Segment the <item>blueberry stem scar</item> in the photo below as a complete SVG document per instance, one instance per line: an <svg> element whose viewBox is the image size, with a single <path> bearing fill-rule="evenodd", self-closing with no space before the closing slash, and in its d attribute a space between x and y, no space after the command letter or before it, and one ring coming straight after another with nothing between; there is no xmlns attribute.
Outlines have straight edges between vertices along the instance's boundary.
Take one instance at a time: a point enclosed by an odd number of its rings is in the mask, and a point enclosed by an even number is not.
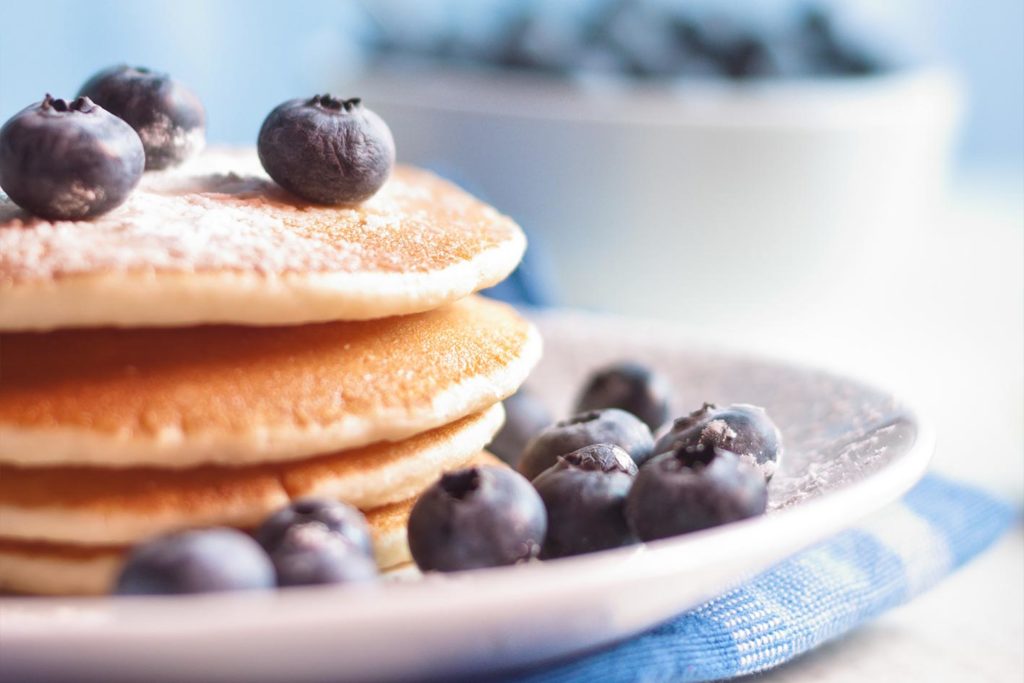
<svg viewBox="0 0 1024 683"><path fill-rule="evenodd" d="M83 113L90 113L95 107L94 103L87 97L80 96L73 100L70 104L64 98L54 98L48 93L46 93L41 104L41 109L52 109L58 112L62 112L75 111Z"/></svg>
<svg viewBox="0 0 1024 683"><path fill-rule="evenodd" d="M344 110L350 112L361 104L361 98L357 97L341 100L327 93L320 95L316 95L311 98L308 103L310 105L318 105L324 108L336 111Z"/></svg>
<svg viewBox="0 0 1024 683"><path fill-rule="evenodd" d="M441 478L441 486L450 496L458 500L464 500L467 496L478 488L480 478L478 470L473 468L465 470L446 474Z"/></svg>

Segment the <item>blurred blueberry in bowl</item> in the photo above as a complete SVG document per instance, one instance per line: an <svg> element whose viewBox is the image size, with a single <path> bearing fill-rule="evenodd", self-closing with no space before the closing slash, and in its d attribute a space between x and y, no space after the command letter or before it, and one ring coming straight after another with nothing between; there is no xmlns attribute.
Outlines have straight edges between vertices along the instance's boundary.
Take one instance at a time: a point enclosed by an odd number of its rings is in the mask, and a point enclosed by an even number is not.
<svg viewBox="0 0 1024 683"><path fill-rule="evenodd" d="M678 3L647 0L606 0L580 3L433 3L418 7L416 12L379 12L379 32L366 45L372 57L387 59L399 53L405 58L569 76L577 76L596 71L631 79L667 79L695 77L717 77L739 80L813 75L860 76L880 73L894 66L890 56L876 46L867 46L823 5L809 5L798 11L779 5L777 22L753 22L745 11L706 3ZM775 58L785 52L786 59Z"/></svg>

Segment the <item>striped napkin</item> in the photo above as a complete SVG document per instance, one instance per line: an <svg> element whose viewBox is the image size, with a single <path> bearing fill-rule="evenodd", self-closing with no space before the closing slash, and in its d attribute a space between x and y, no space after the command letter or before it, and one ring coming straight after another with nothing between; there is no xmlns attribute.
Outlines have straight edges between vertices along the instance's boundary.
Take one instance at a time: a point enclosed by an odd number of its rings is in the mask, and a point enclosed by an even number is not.
<svg viewBox="0 0 1024 683"><path fill-rule="evenodd" d="M993 543L1017 517L1012 507L979 490L930 474L898 503L872 516L868 520L777 565L738 588L629 641L583 658L509 679L524 683L564 683L581 681L665 683L725 679L763 671L787 661L849 631L925 591Z"/></svg>

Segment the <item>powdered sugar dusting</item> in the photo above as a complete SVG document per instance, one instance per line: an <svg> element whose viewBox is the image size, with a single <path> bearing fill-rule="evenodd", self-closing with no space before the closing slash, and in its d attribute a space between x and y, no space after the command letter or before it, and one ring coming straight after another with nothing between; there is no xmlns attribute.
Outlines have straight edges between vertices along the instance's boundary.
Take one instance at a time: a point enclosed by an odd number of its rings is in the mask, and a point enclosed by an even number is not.
<svg viewBox="0 0 1024 683"><path fill-rule="evenodd" d="M148 173L124 206L94 221L50 222L28 216L0 194L0 285L53 280L68 276L122 272L181 273L212 271L260 273L270 276L307 272L428 272L465 261L485 250L518 238L518 229L512 221L448 183L417 169L400 166L376 196L356 207L338 208L305 204L284 192L265 175L253 150L212 150L179 169Z"/></svg>

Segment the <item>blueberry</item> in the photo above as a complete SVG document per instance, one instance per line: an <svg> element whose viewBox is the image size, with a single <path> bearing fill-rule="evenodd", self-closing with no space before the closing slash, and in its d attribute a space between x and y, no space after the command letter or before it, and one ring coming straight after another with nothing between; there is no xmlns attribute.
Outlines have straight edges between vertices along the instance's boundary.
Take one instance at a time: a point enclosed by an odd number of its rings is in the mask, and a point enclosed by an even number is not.
<svg viewBox="0 0 1024 683"><path fill-rule="evenodd" d="M669 28L678 46L691 55L704 55L711 51L705 37L702 23L693 17L683 14L679 14L670 18L668 22Z"/></svg>
<svg viewBox="0 0 1024 683"><path fill-rule="evenodd" d="M540 497L527 480L514 471L503 466L480 466L460 470L443 475L440 480L424 492L411 511L408 526L408 539L412 557L422 571L454 571L516 564L537 557L545 535L547 525L545 509Z"/></svg>
<svg viewBox="0 0 1024 683"><path fill-rule="evenodd" d="M624 504L638 468L625 451L615 445L599 444L582 448L559 458L557 463L539 475L532 483L546 506L548 518L548 529L540 557L546 559L575 555L632 544L637 541L625 521Z"/></svg>
<svg viewBox="0 0 1024 683"><path fill-rule="evenodd" d="M266 519L255 533L256 540L271 554L280 544L290 528L315 522L322 524L326 529L343 537L367 557L373 557L372 540L369 527L363 514L354 507L334 500L310 498L303 498L292 502Z"/></svg>
<svg viewBox="0 0 1024 683"><path fill-rule="evenodd" d="M884 70L882 59L848 42L837 29L828 11L820 7L812 7L805 11L800 23L801 36L804 40L809 59L821 69L827 73L843 75L870 75Z"/></svg>
<svg viewBox="0 0 1024 683"><path fill-rule="evenodd" d="M638 363L632 362L622 362L599 370L590 377L577 402L577 412L582 412L610 408L617 408L629 412L644 422L654 432L668 420L671 391L669 383L663 376Z"/></svg>
<svg viewBox="0 0 1024 683"><path fill-rule="evenodd" d="M757 77L763 77L777 74L778 70L766 43L758 37L751 35L743 35L724 47L718 58L718 62L724 74L729 78L739 80Z"/></svg>
<svg viewBox="0 0 1024 683"><path fill-rule="evenodd" d="M595 26L591 33L593 40L607 52L621 57L629 75L640 78L664 77L673 75L679 67L681 52L675 42L669 21L670 17L663 8L652 3L618 2L609 6L600 26Z"/></svg>
<svg viewBox="0 0 1024 683"><path fill-rule="evenodd" d="M733 452L741 459L756 466L769 481L781 463L783 450L780 432L763 408L746 404L735 404L721 409L707 402L702 408L674 422L672 428L659 439L654 450L658 454L680 446L693 448L702 445L720 448Z"/></svg>
<svg viewBox="0 0 1024 683"><path fill-rule="evenodd" d="M618 446L627 452L639 467L653 454L653 438L647 426L633 415L622 410L612 408L598 411L589 411L552 425L530 440L518 465L518 471L531 480L556 463L558 457L590 445L605 443Z"/></svg>
<svg viewBox="0 0 1024 683"><path fill-rule="evenodd" d="M278 540L270 555L276 573L278 586L290 586L347 583L368 581L376 578L378 574L377 567L371 555L367 554L364 548L354 545L345 537L318 520L290 525Z"/></svg>
<svg viewBox="0 0 1024 683"><path fill-rule="evenodd" d="M526 445L531 438L553 422L550 414L544 406L535 396L525 389L521 390L503 401L506 416L504 424L487 449L513 467L518 463Z"/></svg>
<svg viewBox="0 0 1024 683"><path fill-rule="evenodd" d="M762 37L751 30L746 30L736 19L721 15L702 17L676 15L672 27L677 43L690 56L689 63L712 66L713 73L737 80L774 75L779 72L768 45Z"/></svg>
<svg viewBox="0 0 1024 683"><path fill-rule="evenodd" d="M274 588L275 582L274 568L270 560L259 544L246 534L235 529L213 528L202 530L195 530L159 537L134 548L129 555L116 581L114 592L121 594L176 594Z"/></svg>
<svg viewBox="0 0 1024 683"><path fill-rule="evenodd" d="M258 154L263 167L276 182L291 193L312 202L334 205L361 202L376 193L388 178L395 161L395 146L390 130L379 116L363 107L359 98L341 100L326 94L307 99L295 99L279 105L265 119L258 137Z"/></svg>
<svg viewBox="0 0 1024 683"><path fill-rule="evenodd" d="M493 58L497 64L507 68L536 70L556 74L564 72L574 46L562 27L551 25L540 16L534 16L530 10L524 10L512 16L505 22L502 34L498 36L493 52Z"/></svg>
<svg viewBox="0 0 1024 683"><path fill-rule="evenodd" d="M38 216L54 220L76 220L98 216L122 204L141 178L145 161L142 143L131 127L87 98L81 97L70 103L47 95L42 101L26 108L9 119L0 130L0 186L17 205Z"/></svg>
<svg viewBox="0 0 1024 683"><path fill-rule="evenodd" d="M648 541L704 529L762 514L767 506L767 485L760 472L729 451L711 448L693 449L681 446L658 455L641 468L627 497L625 514L630 527L641 540Z"/></svg>
<svg viewBox="0 0 1024 683"><path fill-rule="evenodd" d="M101 71L90 78L79 91L79 96L86 96L126 122L138 133L145 149L145 166L147 170L158 170L177 165L198 153L205 146L205 111L198 97L190 90L167 75L146 69L119 65Z"/></svg>

